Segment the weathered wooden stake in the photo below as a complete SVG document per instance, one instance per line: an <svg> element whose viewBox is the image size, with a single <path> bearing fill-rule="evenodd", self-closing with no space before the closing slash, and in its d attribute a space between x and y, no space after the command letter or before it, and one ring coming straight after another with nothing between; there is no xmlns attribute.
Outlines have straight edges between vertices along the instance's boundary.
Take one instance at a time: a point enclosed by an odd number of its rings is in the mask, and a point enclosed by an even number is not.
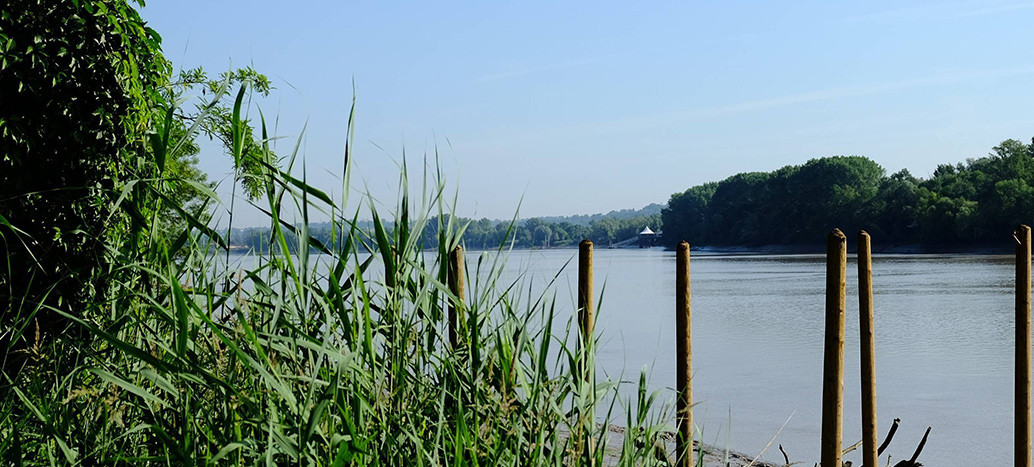
<svg viewBox="0 0 1034 467"><path fill-rule="evenodd" d="M691 383L692 367L691 322L690 245L684 241L678 244L676 262L676 335L677 369L677 413L678 435L676 442L677 464L683 467L690 467L694 466L693 451L692 387Z"/></svg>
<svg viewBox="0 0 1034 467"><path fill-rule="evenodd" d="M589 349L592 343L594 322L593 303L593 243L587 239L580 241L579 248L578 291L578 319L580 331L580 343L582 348ZM582 369L586 381L590 380L592 370L587 366Z"/></svg>
<svg viewBox="0 0 1034 467"><path fill-rule="evenodd" d="M585 350L579 370L584 380L590 387L590 407L593 407L595 402L593 393L595 389L594 372L591 355L592 353L594 320L593 305L593 243L587 239L583 239L579 245L578 292L578 318L580 331L579 342L580 348ZM586 428L579 436L584 436L584 454L583 465L592 467L596 464L593 454L595 450L595 443L591 435L591 429ZM585 414L588 423L593 423L594 413Z"/></svg>
<svg viewBox="0 0 1034 467"><path fill-rule="evenodd" d="M873 319L874 315L873 307L871 241L870 236L864 231L860 231L858 238L858 252L857 256L859 287L859 313L861 349L860 353L861 387L863 462L864 467L878 467L878 451L876 401L874 339Z"/></svg>
<svg viewBox="0 0 1034 467"><path fill-rule="evenodd" d="M826 467L840 467L842 454L843 363L846 296L846 236L838 229L834 229L827 237L826 300L822 414L821 453L821 466Z"/></svg>
<svg viewBox="0 0 1034 467"><path fill-rule="evenodd" d="M449 335L450 343L454 348L459 344L460 329L464 323L465 289L463 250L461 246L457 245L450 253L448 268L448 284L451 292L456 296L456 300L449 302L448 312L449 324Z"/></svg>
<svg viewBox="0 0 1034 467"><path fill-rule="evenodd" d="M1016 241L1016 344L1015 353L1016 359L1015 390L1015 467L1031 467L1031 264L1031 228L1021 224L1013 234Z"/></svg>

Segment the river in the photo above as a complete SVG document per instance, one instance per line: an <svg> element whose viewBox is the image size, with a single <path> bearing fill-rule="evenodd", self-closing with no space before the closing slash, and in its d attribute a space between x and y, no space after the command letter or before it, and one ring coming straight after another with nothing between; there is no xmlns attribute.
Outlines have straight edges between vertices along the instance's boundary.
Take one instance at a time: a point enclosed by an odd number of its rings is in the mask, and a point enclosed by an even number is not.
<svg viewBox="0 0 1034 467"><path fill-rule="evenodd" d="M878 430L882 442L895 417L903 420L887 453L896 461L910 458L928 426L933 430L919 460L929 466L1010 464L1013 457L1014 264L1011 256L977 255L875 255L873 259ZM824 316L825 257L821 255L728 255L693 252L691 262L694 419L706 443L750 454L764 453L761 459L782 462L777 445L782 444L791 461L811 465L819 460ZM646 366L652 389L662 391L658 401L673 404L675 379L674 252L654 249L596 249L594 258L595 292L600 303L595 328L600 340L597 356L597 375L623 381L623 394L633 396L640 370ZM519 281L523 304L539 294L552 279L560 326L574 310L577 273L577 249L508 251L500 283ZM845 358L844 443L848 446L861 439L857 267L853 255L849 255ZM474 275L478 258L492 259L497 253L467 252L467 271ZM858 449L843 458L861 466ZM477 293L476 285L470 282L467 293ZM623 425L623 416L610 421Z"/></svg>
<svg viewBox="0 0 1034 467"><path fill-rule="evenodd" d="M975 255L876 255L873 264L879 438L881 442L895 417L903 420L887 452L897 461L911 456L928 425L933 431L919 460L927 465L1005 465L1012 461L1013 325L1013 265L1011 257ZM695 419L705 442L747 453L758 454L775 438L762 459L782 461L777 445L782 444L792 460L809 465L818 461L820 442L825 263L822 255L719 255L694 252L691 261ZM626 392L630 394L642 366L647 365L653 388L663 391L662 400L674 401L674 252L655 249L640 250L595 250L596 293L603 295L595 327L601 341L596 367L611 378L630 381ZM511 251L504 276L545 283L570 260L555 287L558 305L569 314L574 302L577 250ZM848 267L848 306L845 362L844 441L847 446L861 439L860 410L857 269L851 254ZM854 451L844 458L861 465L860 452Z"/></svg>

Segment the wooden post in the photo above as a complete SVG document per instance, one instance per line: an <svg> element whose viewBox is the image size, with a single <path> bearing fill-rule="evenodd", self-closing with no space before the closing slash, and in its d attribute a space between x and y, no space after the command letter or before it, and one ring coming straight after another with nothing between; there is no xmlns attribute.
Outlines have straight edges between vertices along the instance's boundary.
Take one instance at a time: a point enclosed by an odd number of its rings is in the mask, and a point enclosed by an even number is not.
<svg viewBox="0 0 1034 467"><path fill-rule="evenodd" d="M590 363L592 359L594 318L593 307L593 243L587 239L583 239L579 245L578 292L578 319L580 332L579 341L580 348L584 350L579 370L584 380L589 386L590 393L589 414L584 414L586 423L594 426L595 389L594 368ZM595 465L595 459L593 455L595 448L594 440L591 436L591 427L579 428L578 436L584 451L583 465L591 467Z"/></svg>
<svg viewBox="0 0 1034 467"><path fill-rule="evenodd" d="M1021 224L1013 234L1016 241L1016 294L1015 298L1016 316L1016 343L1015 354L1016 358L1015 383L1015 467L1031 467L1031 320L1031 228Z"/></svg>
<svg viewBox="0 0 1034 467"><path fill-rule="evenodd" d="M863 467L878 467L878 450L875 378L874 336L873 319L874 315L873 306L871 245L870 236L864 230L858 234L858 251L857 255L859 288L860 357L861 383L861 391L863 458Z"/></svg>
<svg viewBox="0 0 1034 467"><path fill-rule="evenodd" d="M821 466L826 467L841 467L842 454L843 363L846 296L846 237L839 229L835 229L828 235L827 242L826 299L822 418L821 449Z"/></svg>
<svg viewBox="0 0 1034 467"><path fill-rule="evenodd" d="M450 253L449 257L448 272L448 283L450 290L456 297L455 301L450 301L448 308L449 330L449 335L450 343L454 348L458 345L460 332L459 331L463 326L464 321L463 317L464 313L465 289L463 250L461 246L457 245Z"/></svg>
<svg viewBox="0 0 1034 467"><path fill-rule="evenodd" d="M691 381L692 369L691 321L690 256L690 245L684 241L678 244L676 262L676 341L677 363L677 414L678 436L676 442L677 466L690 467L694 466L693 448L692 386Z"/></svg>
<svg viewBox="0 0 1034 467"><path fill-rule="evenodd" d="M582 348L589 349L592 343L594 322L593 305L593 243L587 239L580 241L579 248L578 291L578 318L580 333L580 342ZM591 369L585 367L582 374L588 381L591 375Z"/></svg>

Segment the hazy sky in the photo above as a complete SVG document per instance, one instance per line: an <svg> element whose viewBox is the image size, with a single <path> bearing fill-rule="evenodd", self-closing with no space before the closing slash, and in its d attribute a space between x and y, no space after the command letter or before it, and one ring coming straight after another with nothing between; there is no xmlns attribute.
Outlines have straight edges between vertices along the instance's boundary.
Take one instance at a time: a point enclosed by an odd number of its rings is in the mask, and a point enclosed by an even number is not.
<svg viewBox="0 0 1034 467"><path fill-rule="evenodd" d="M892 173L906 167L919 177L928 177L937 164L982 156L1004 138L1030 139L1034 132L1034 2L576 2L439 2L235 1L151 0L141 14L163 37L165 54L177 69L203 66L212 73L247 64L268 75L279 89L260 105L269 120L279 117L280 152L286 154L308 122L301 145L310 182L332 191L338 187L346 124L354 86L357 108L353 188L392 204L403 152L414 170L437 151L451 188L458 190L458 214L475 217L510 218L520 205L520 217L592 213L666 202L672 193L743 171L766 171L828 155L865 155ZM228 194L229 160L212 144L202 153L202 165ZM243 223L259 223L260 216L245 214Z"/></svg>

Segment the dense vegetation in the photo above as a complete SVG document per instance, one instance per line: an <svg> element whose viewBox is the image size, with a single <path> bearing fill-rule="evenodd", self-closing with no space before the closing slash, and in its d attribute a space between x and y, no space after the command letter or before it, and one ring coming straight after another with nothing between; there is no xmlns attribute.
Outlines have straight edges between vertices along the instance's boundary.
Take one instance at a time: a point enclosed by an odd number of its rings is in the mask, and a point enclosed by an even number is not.
<svg viewBox="0 0 1034 467"><path fill-rule="evenodd" d="M883 168L868 158L856 156L818 158L798 166L787 166L769 173L758 172L737 174L719 182L706 183L672 195L662 215L666 241L674 242L685 239L696 245L729 245L812 244L831 228L838 227L846 231L866 230L884 244L910 244L934 247L997 243L1019 223L1030 223L1034 217L1034 147L1015 140L1007 140L993 148L989 155L953 165L940 165L928 180L916 178L905 169L887 177Z"/></svg>
<svg viewBox="0 0 1034 467"><path fill-rule="evenodd" d="M643 210L629 212L630 210L614 212L606 215L580 216L572 216L568 218L531 218L518 223L494 222L487 219L470 220L464 233L464 241L469 247L483 249L492 248L513 241L515 247L537 247L542 248L575 246L583 239L588 238L598 245L607 246L636 236L644 227L659 228L661 217L658 210L653 211L648 207ZM642 211L653 212L648 214Z"/></svg>
<svg viewBox="0 0 1034 467"><path fill-rule="evenodd" d="M539 218L506 221L483 218L478 220L459 217L452 220L457 224L464 226L462 243L466 248L476 250L492 250L501 246L519 248L551 248L574 247L583 239L588 238L598 245L605 246L635 237L645 226L657 227L661 222L659 206L654 213L644 214L631 210L603 215ZM230 234L230 245L245 251L268 252L271 230L265 227L235 228ZM426 249L438 249L438 218L434 219L423 228L420 246ZM333 235L333 224L326 222L310 224L308 233L311 237L324 243L329 242ZM372 221L356 221L355 225L359 231L372 237L373 227ZM440 223L449 224L450 216L446 214ZM387 224L389 230L394 228L394 224ZM288 233L288 238L294 238L292 233Z"/></svg>
<svg viewBox="0 0 1034 467"><path fill-rule="evenodd" d="M291 175L295 153L282 161L270 151L265 125L247 123L247 93L268 90L251 71L229 73L214 81L193 71L173 82L156 33L147 29L132 6L122 0L24 1L0 12L0 135L0 190L0 241L6 261L0 269L0 360L0 459L7 465L205 464L408 465L569 465L602 460L606 427L597 424L597 415L617 400L616 383L585 377L579 369L592 366L594 339L578 339L549 294L523 302L500 277L499 254L470 261L466 302L459 303L446 281L447 253L460 242L464 226L443 203L441 182L422 203L436 212L412 212L402 176L400 202L390 219L382 220L376 211L363 211L372 221L361 228L339 200ZM209 227L206 208L217 201L206 182L190 169L202 134L223 140L238 169L240 189L263 206L269 217L263 249L245 265L226 261L227 238ZM653 402L641 377L637 399L622 406L627 429L620 460L627 465L657 465L661 425L649 419ZM447 345L447 305L459 305L464 312L458 345ZM310 235L310 210L330 219L323 241ZM191 111L179 106L179 98L200 99ZM201 97L177 87L206 85ZM347 168L340 197L350 192ZM433 240L437 255L423 252ZM225 90L236 82L236 95Z"/></svg>
<svg viewBox="0 0 1034 467"><path fill-rule="evenodd" d="M72 308L104 291L105 284L119 269L116 252L131 255L149 243L173 241L184 235L189 219L207 221L211 185L197 166L198 147L193 138L202 135L222 140L231 153L235 129L230 126L232 101L229 97L199 101L192 110L174 106L197 90L224 97L227 87L244 82L259 95L269 93L268 79L247 67L210 80L202 69L189 70L174 79L171 66L161 53L159 34L146 26L135 9L124 0L89 2L53 2L38 0L17 0L0 12L0 150L0 290L0 325L9 325L16 316L30 313L47 329L64 323L49 307ZM258 147L247 120L242 118L237 166L245 190L254 197ZM49 306L34 311L33 303L45 303ZM164 198L155 204L150 196Z"/></svg>
<svg viewBox="0 0 1034 467"><path fill-rule="evenodd" d="M595 222L601 221L606 218L610 218L616 220L624 220L637 217L643 217L660 214L665 206L657 203L652 203L640 209L628 209L612 210L606 213L560 216L549 216L539 217L542 221L550 223L557 223L566 222L578 225L589 225Z"/></svg>
<svg viewBox="0 0 1034 467"><path fill-rule="evenodd" d="M0 132L0 237L0 307L25 298L54 305L78 304L102 287L110 257L105 249L120 242L133 241L127 211L111 211L105 208L125 189L135 170L147 159L142 129L154 126L156 103L161 100L160 91L167 82L170 65L160 56L158 35L146 27L135 11L124 2L87 3L15 0L0 10ZM0 326L11 326L11 309L0 315ZM46 322L59 319L44 310L38 318Z"/></svg>

